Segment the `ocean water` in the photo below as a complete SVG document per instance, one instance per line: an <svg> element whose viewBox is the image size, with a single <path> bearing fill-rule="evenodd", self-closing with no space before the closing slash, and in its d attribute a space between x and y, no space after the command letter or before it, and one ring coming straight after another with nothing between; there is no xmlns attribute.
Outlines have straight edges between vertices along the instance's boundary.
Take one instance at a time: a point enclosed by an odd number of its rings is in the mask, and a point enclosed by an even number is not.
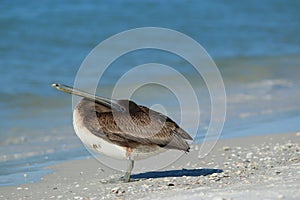
<svg viewBox="0 0 300 200"><path fill-rule="evenodd" d="M300 131L300 106L299 102L300 92L300 45L299 2L278 0L241 2L237 1L142 1L49 1L15 1L1 1L0 8L0 114L1 119L0 142L0 185L15 185L39 180L40 176L50 172L42 168L56 162L90 156L74 133L72 125L72 101L70 96L58 92L51 87L51 83L56 82L72 85L78 69L85 58L97 44L115 34L129 29L141 27L163 27L179 31L191 37L201 44L215 61L224 80L227 97L227 116L221 138L239 137L252 135ZM114 62L104 75L99 84L98 94L109 96L114 85L123 73L138 65L151 62L167 64L177 69L196 84L200 94L201 119L197 141L201 142L201 134L206 131L210 118L210 98L204 82L194 75L194 71L189 64L178 57L164 52L149 50L143 50L125 55ZM177 122L178 101L163 88L149 86L140 89L133 97L138 103L150 106L155 103L159 103L169 108ZM164 79L173 80L168 74L158 74ZM145 77L149 74L140 74L140 78Z"/></svg>

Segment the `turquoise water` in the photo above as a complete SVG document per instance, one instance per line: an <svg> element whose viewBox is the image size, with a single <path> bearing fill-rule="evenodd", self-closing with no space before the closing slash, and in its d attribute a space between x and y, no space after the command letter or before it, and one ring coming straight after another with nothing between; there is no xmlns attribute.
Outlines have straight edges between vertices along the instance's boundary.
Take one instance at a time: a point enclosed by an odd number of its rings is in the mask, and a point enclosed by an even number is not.
<svg viewBox="0 0 300 200"><path fill-rule="evenodd" d="M89 155L73 132L72 123L71 97L57 92L50 86L53 81L72 85L78 69L83 60L98 43L115 34L133 28L149 26L170 28L181 32L193 38L203 46L216 62L224 79L228 99L227 120L222 134L223 138L260 134L299 131L300 106L299 102L300 92L299 88L300 62L300 40L299 35L300 1L282 1L278 0L241 2L235 1L171 1L100 1L52 1L2 1L0 5L0 115L1 119L0 144L0 185L13 185L37 180L46 172L40 169L54 162L78 158ZM150 62L165 63L179 70L192 80L196 79L190 66L179 58L165 53L148 50L129 54L114 62L101 81L99 92L104 96L109 95L113 85L123 73L137 65ZM168 96L162 97L161 90L154 88L145 88L133 98L141 104L152 105L154 100L168 106L176 112L177 101L166 101ZM209 113L210 109L209 96L202 81L199 80L199 90L203 91L201 98L201 122L199 132L200 136L207 128L210 117ZM28 174L28 179L24 179L24 173ZM201 141L201 136L196 139Z"/></svg>

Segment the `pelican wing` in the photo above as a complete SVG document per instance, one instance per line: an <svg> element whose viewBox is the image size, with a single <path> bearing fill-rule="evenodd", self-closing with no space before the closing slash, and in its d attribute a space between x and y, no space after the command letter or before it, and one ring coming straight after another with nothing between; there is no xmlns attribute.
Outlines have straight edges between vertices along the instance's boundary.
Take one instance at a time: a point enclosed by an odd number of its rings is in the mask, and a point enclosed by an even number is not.
<svg viewBox="0 0 300 200"><path fill-rule="evenodd" d="M101 113L97 112L98 121L101 128L98 132L102 135L104 133L109 141L119 144L119 145L131 147L131 145L157 145L165 148L182 150L187 151L189 150L189 146L185 139L190 139L190 136L188 137L184 134L188 133L182 131L175 122L156 112L150 115L146 112L137 112L131 115L127 113L117 112L113 113L111 112Z"/></svg>
<svg viewBox="0 0 300 200"><path fill-rule="evenodd" d="M148 107L143 106L139 105L141 109L142 109L147 113L151 113L152 115L156 115L161 117L165 119L165 121L170 123L174 125L176 127L176 131L180 136L181 137L184 139L189 140L193 140L193 139L188 133L178 126L178 124L168 117L164 115L163 114L148 108Z"/></svg>

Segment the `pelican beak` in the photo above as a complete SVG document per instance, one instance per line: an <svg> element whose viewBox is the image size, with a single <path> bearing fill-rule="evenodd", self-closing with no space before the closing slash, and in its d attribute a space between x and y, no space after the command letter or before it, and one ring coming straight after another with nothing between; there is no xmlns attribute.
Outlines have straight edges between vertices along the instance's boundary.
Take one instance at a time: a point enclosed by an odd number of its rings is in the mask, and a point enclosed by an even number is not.
<svg viewBox="0 0 300 200"><path fill-rule="evenodd" d="M58 90L66 93L73 94L74 94L74 89L71 87L66 85L53 83L52 86L53 87Z"/></svg>
<svg viewBox="0 0 300 200"><path fill-rule="evenodd" d="M118 104L116 100L111 99L94 95L91 94L81 90L68 86L63 84L59 84L53 83L52 86L53 87L58 90L63 92L79 96L86 98L90 100L95 101L99 103L109 107L118 111L124 111L124 108L120 105Z"/></svg>

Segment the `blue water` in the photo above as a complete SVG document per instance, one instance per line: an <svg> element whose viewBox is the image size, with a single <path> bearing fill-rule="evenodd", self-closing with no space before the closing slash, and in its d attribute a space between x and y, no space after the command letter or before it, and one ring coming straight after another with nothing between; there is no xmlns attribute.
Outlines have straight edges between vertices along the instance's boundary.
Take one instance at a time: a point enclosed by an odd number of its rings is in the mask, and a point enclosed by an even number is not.
<svg viewBox="0 0 300 200"><path fill-rule="evenodd" d="M227 112L227 120L222 134L223 138L260 134L299 131L300 106L299 102L300 92L299 88L300 62L300 12L300 2L275 0L259 1L187 1L77 1L7 1L0 2L0 115L1 119L0 144L0 185L13 185L36 180L46 173L42 168L54 162L73 159L89 155L73 132L72 123L71 97L60 93L50 87L51 83L58 82L72 85L78 69L83 60L98 43L119 32L134 28L151 26L170 28L181 32L191 37L201 44L217 63L224 80L228 99ZM164 63L181 69L181 72L191 79L195 79L193 72L186 62L177 57L165 53L148 50L129 54L114 62L103 78L99 90L103 96L109 95L111 87L125 71L136 65L151 62ZM140 104L151 105L153 99L171 107L178 104L160 99L161 91L156 88L149 88L135 97ZM205 132L210 118L209 112L210 108L209 95L203 85L203 81L199 81L199 87L203 94L201 101L202 114L199 132ZM28 179L24 179L24 173L28 173Z"/></svg>

